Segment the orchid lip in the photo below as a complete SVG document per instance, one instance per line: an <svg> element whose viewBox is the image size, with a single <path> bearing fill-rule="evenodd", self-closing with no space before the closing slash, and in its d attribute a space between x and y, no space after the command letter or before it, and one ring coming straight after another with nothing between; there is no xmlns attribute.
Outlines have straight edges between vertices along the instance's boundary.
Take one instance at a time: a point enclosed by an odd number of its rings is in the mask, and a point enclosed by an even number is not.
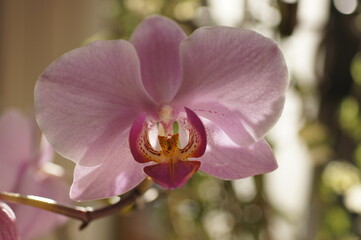
<svg viewBox="0 0 361 240"><path fill-rule="evenodd" d="M165 188L169 189L173 189L181 187L188 181L199 168L201 164L199 161L179 161L174 164L169 164L163 163L151 165L144 168L144 172L153 179L156 183Z"/></svg>
<svg viewBox="0 0 361 240"><path fill-rule="evenodd" d="M149 128L150 124L146 114L141 114L133 124L129 135L130 148L135 160L141 163L154 162L157 164L148 166L144 169L145 173L153 178L155 182L166 188L173 188L181 186L198 170L201 162L193 161L188 161L188 158L196 158L202 156L205 151L206 145L206 132L202 122L199 118L192 110L185 108L186 116L186 125L182 127L187 129L189 134L188 141L184 147L180 146L179 133L175 133L174 129L170 132L170 127L178 119L174 117L171 106L166 106L161 108L158 125L158 143L161 149L157 150L151 145L149 137Z"/></svg>

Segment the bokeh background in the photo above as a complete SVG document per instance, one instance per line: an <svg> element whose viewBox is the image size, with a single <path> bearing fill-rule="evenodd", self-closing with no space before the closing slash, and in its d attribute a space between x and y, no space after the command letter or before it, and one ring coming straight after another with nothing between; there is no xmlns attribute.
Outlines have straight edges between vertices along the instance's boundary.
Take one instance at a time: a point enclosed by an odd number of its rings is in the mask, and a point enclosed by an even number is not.
<svg viewBox="0 0 361 240"><path fill-rule="evenodd" d="M128 39L133 30L142 19L151 14L161 14L176 20L189 35L197 27L213 25L222 25L252 29L274 39L283 51L288 65L291 79L284 112L280 120L268 136L277 156L279 168L272 173L231 182L219 180L201 173L196 174L184 188L173 191L165 191L155 186L150 189L136 206L92 223L84 231L77 231L80 223L74 220L37 240L109 239L142 240L306 240L354 240L361 239L361 88L361 66L360 39L361 27L360 2L355 0L36 0L0 0L0 113L9 108L18 108L33 119L33 90L36 79L48 64L67 51L97 39ZM56 162L66 168L66 178L71 183L73 164L57 156ZM104 201L80 203L86 206L100 206Z"/></svg>

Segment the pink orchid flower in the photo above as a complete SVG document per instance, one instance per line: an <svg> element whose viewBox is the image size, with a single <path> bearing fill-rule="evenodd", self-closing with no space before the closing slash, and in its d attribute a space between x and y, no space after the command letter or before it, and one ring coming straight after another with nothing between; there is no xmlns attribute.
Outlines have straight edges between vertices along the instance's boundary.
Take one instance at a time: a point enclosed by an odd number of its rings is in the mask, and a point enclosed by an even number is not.
<svg viewBox="0 0 361 240"><path fill-rule="evenodd" d="M51 198L64 203L69 203L70 199L66 196L69 188L61 178L48 172L49 167L54 167L51 162L53 155L53 150L47 141L43 137L39 152L36 147L35 124L26 118L16 110L8 110L0 118L0 191L6 191L24 194L34 195ZM15 213L16 221L17 235L24 239L30 239L41 235L53 229L60 224L64 222L65 218L47 211L23 205L11 204L12 211ZM2 211L11 211L0 202ZM12 224L8 218L9 227L8 231L12 231L10 224ZM4 230L0 227L0 237ZM2 215L0 219L7 217Z"/></svg>
<svg viewBox="0 0 361 240"><path fill-rule="evenodd" d="M198 29L188 37L176 23L169 19L159 16L150 16L139 25L129 41L119 40L100 40L67 53L48 66L36 83L35 92L36 115L39 126L52 145L60 154L76 163L73 184L71 188L71 198L78 200L87 200L108 197L121 194L135 187L147 176L163 187L172 189L183 186L192 175L198 170L222 179L238 179L274 170L277 166L272 150L262 138L278 119L283 108L285 93L288 83L288 74L282 53L273 41L253 31L224 27L207 27Z"/></svg>

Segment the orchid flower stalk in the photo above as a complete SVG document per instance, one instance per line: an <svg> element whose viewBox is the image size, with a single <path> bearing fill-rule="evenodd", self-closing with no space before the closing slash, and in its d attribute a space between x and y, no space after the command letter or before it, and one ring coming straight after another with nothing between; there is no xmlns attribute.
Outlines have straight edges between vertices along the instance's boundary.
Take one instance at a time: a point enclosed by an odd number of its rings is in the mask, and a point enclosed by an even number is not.
<svg viewBox="0 0 361 240"><path fill-rule="evenodd" d="M149 186L148 182L144 181L125 196L123 196L115 203L96 209L90 207L70 206L64 205L53 200L53 199L30 195L22 195L17 193L5 192L0 192L0 200L11 203L21 204L43 210L75 219L80 220L82 223L79 228L81 230L88 226L91 221L116 213L125 208L130 208L128 207L134 205L137 201L148 188ZM0 238L10 240L16 239L17 234L16 228L15 215L10 207L0 201L0 220L5 223L2 228L0 225L0 237L5 234L9 238Z"/></svg>
<svg viewBox="0 0 361 240"><path fill-rule="evenodd" d="M224 27L206 27L197 29L188 37L173 20L159 16L151 16L144 20L134 32L130 40L100 40L66 53L48 66L38 79L35 89L35 105L37 122L50 143L58 153L76 163L70 197L76 200L90 200L120 195L134 188L147 177L168 190L181 187L199 170L219 178L229 180L242 178L275 170L277 166L272 150L263 138L279 118L283 108L286 89L288 85L288 73L282 53L273 41L253 31Z"/></svg>

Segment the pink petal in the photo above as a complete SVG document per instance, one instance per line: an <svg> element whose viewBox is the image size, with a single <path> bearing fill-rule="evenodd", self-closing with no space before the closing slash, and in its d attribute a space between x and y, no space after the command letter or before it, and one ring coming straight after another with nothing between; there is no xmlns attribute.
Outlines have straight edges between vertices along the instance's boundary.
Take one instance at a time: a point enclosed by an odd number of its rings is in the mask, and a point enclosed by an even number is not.
<svg viewBox="0 0 361 240"><path fill-rule="evenodd" d="M0 165L1 163L0 172L1 178L7 181L0 181L0 191L3 190L10 191L16 182L18 177L17 174L24 165L30 164L34 155L34 138L35 138L33 126L29 120L19 112L15 110L7 110L0 118Z"/></svg>
<svg viewBox="0 0 361 240"><path fill-rule="evenodd" d="M88 149L94 148L101 149L104 142L112 141L122 132L131 125L137 115L145 109L152 109L153 104L142 86L138 56L133 46L128 42L120 40L112 41L97 41L83 47L70 51L51 64L43 73L37 81L35 89L35 102L37 122L50 143L61 155L76 162L80 161ZM83 162L82 164L94 165L98 163L97 158L91 158L96 162Z"/></svg>
<svg viewBox="0 0 361 240"><path fill-rule="evenodd" d="M193 175L198 169L201 163L197 161L178 161L173 164L167 163L156 164L148 166L144 168L144 172L152 178L154 182L167 189L172 189L182 187Z"/></svg>
<svg viewBox="0 0 361 240"><path fill-rule="evenodd" d="M239 145L248 145L254 143L255 139L250 135L244 127L244 124L242 120L242 116L239 112L233 111L226 107L216 102L208 102L204 103L198 102L200 103L194 103L192 109L200 116L206 118L210 120L217 125L221 127L224 132L236 143Z"/></svg>
<svg viewBox="0 0 361 240"><path fill-rule="evenodd" d="M199 159L202 163L200 169L206 173L222 179L232 180L247 177L272 171L277 168L277 163L271 148L269 146L263 139L251 145L242 147L233 142L218 126L206 119L202 119L205 124L207 130L208 144L206 153Z"/></svg>
<svg viewBox="0 0 361 240"><path fill-rule="evenodd" d="M186 38L186 35L180 27L173 21L167 18L159 16L152 16L143 21L137 28L133 34L131 40L137 50L141 63L142 79L146 89L156 102L161 103L167 103L173 98L179 87L182 76L182 72L179 57L179 45L182 40Z"/></svg>
<svg viewBox="0 0 361 240"><path fill-rule="evenodd" d="M78 201L98 199L103 198L110 197L122 194L137 186L146 177L142 170L143 165L136 162L130 152L128 139L129 129L120 134L119 136L113 144L106 147L103 156L100 160L102 163L96 166L84 166L78 163L74 171L74 179L70 194L71 198Z"/></svg>
<svg viewBox="0 0 361 240"><path fill-rule="evenodd" d="M184 79L175 99L175 103L186 105L193 109L199 103L211 104L217 102L219 106L223 106L240 118L242 125L237 131L246 131L255 139L261 139L280 117L284 102L284 96L288 83L288 74L284 59L282 54L274 42L252 31L222 27L213 27L211 28L201 28L197 30L187 39L183 41L180 48L181 62L183 67ZM240 134L237 143L242 143L245 134ZM210 120L218 122L217 117L207 116ZM219 126L229 132L225 123ZM244 143L249 142L249 136Z"/></svg>
<svg viewBox="0 0 361 240"><path fill-rule="evenodd" d="M0 239L3 240L18 240L18 239L15 222L15 215L9 206L4 203L0 202Z"/></svg>

